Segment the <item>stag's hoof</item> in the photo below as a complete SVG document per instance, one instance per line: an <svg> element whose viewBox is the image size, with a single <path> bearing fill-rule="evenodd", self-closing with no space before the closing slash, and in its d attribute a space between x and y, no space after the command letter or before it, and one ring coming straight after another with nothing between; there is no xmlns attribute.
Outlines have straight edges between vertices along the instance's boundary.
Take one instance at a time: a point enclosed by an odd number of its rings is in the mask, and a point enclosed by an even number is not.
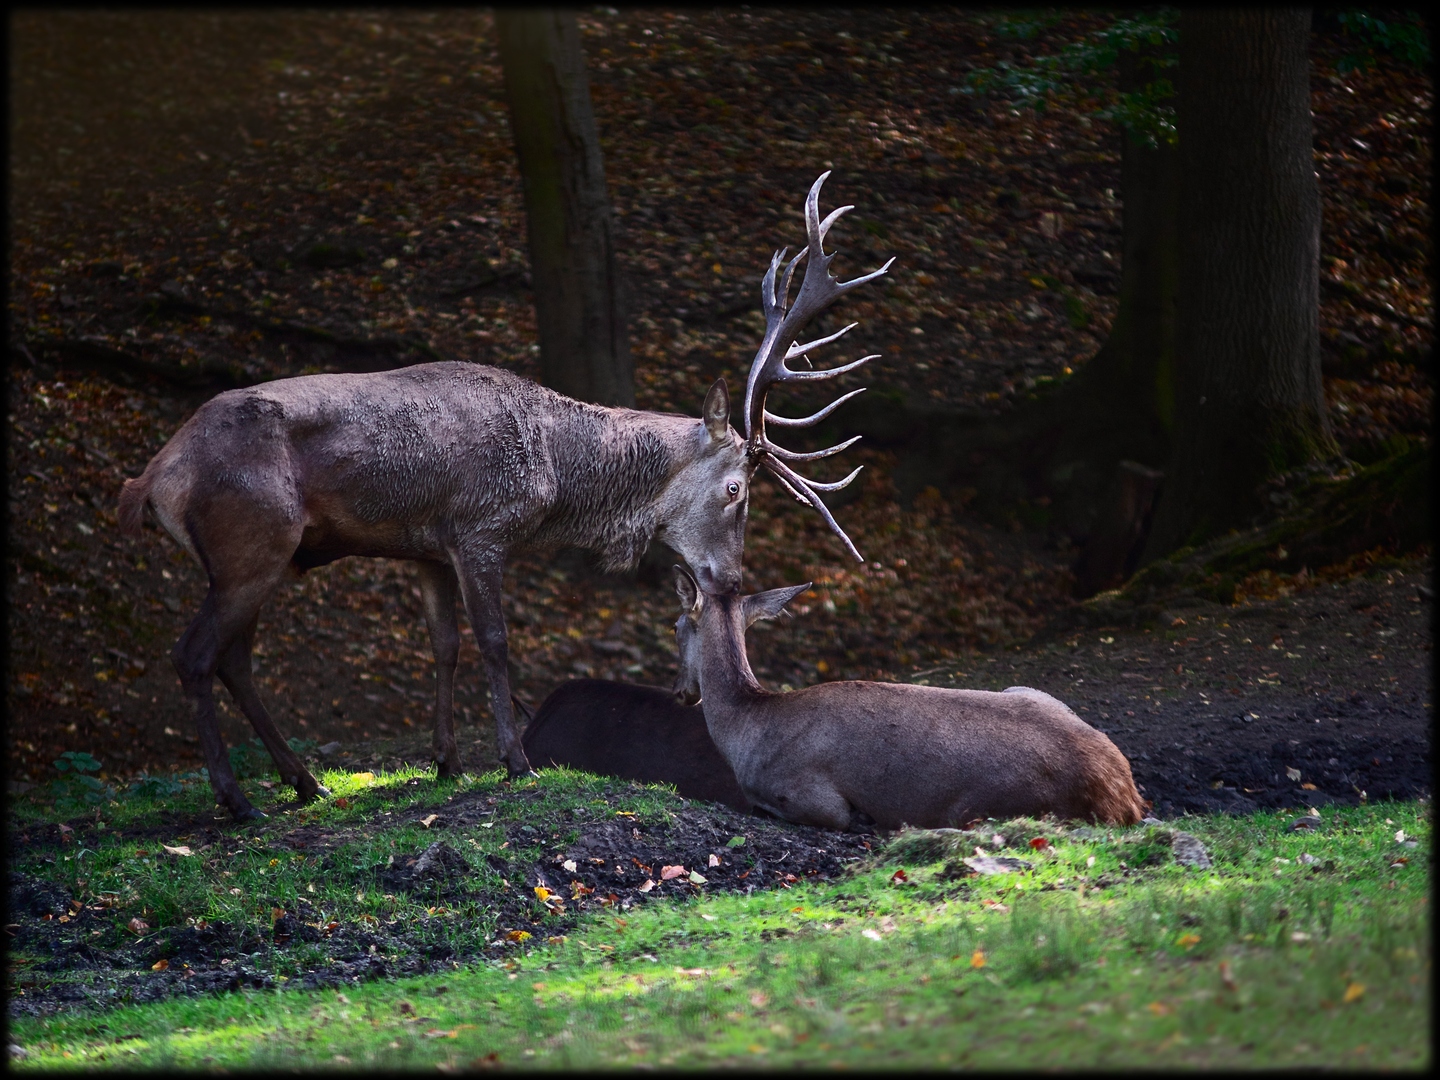
<svg viewBox="0 0 1440 1080"><path fill-rule="evenodd" d="M307 804L318 799L329 798L332 794L329 789L316 783L313 787L308 790L297 787L297 799L302 805Z"/></svg>
<svg viewBox="0 0 1440 1080"><path fill-rule="evenodd" d="M259 821L268 819L268 815L253 806L248 805L239 809L231 808L231 812L236 821L240 822L253 821Z"/></svg>

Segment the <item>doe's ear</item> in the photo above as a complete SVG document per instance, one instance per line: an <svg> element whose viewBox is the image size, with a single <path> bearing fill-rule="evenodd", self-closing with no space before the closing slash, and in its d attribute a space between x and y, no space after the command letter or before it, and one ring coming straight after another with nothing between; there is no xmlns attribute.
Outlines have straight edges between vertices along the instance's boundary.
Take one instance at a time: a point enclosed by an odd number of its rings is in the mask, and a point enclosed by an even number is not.
<svg viewBox="0 0 1440 1080"><path fill-rule="evenodd" d="M680 600L683 611L687 613L698 614L702 601L702 595L695 580L684 566L676 564L673 566L676 592Z"/></svg>
<svg viewBox="0 0 1440 1080"><path fill-rule="evenodd" d="M808 582L801 585L773 590L747 596L742 599L742 609L744 624L747 628L758 620L777 617L794 598L810 588L812 583Z"/></svg>
<svg viewBox="0 0 1440 1080"><path fill-rule="evenodd" d="M730 405L726 381L722 378L716 380L709 390L704 401L702 412L705 425L711 440L719 442L728 441Z"/></svg>

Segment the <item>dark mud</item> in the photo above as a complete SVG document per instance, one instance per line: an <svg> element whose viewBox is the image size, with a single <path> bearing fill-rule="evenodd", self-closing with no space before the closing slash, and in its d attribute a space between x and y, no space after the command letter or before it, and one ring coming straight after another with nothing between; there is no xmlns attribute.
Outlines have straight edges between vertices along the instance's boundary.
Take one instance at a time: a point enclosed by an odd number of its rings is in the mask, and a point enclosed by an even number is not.
<svg viewBox="0 0 1440 1080"><path fill-rule="evenodd" d="M714 892L748 892L834 878L869 852L874 836L836 833L735 813L713 804L688 803L662 821L617 816L595 821L530 821L508 827L509 859L491 853L475 866L457 849L464 844L454 830L478 824L494 804L493 797L468 792L454 800L413 811L418 816L438 815L430 827L435 840L378 868L354 868L327 856L321 871L356 888L409 893L437 909L422 920L331 923L312 904L272 902L278 914L268 935L218 922L163 928L136 938L105 904L81 905L56 885L12 869L9 880L9 949L43 959L10 976L8 1015L44 1015L79 1006L101 1007L252 988L343 986L377 978L449 971L469 962L501 959L526 945L568 933L586 912L627 909L661 897L672 901ZM270 839L269 848L321 852L357 831L352 825L344 831L303 828ZM43 825L9 837L12 859L64 846L57 827ZM231 839L216 829L198 827L191 837L196 845ZM501 798L533 801L533 794L517 792ZM87 830L77 829L70 839L83 846ZM536 886L553 893L539 900Z"/></svg>

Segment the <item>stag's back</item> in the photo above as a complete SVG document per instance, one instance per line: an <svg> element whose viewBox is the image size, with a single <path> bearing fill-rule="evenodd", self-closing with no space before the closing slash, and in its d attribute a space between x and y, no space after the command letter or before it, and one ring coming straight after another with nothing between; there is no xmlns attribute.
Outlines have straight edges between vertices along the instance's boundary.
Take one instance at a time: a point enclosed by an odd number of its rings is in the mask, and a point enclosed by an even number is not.
<svg viewBox="0 0 1440 1080"><path fill-rule="evenodd" d="M688 420L579 403L502 369L457 362L440 362L380 373L302 376L220 394L201 406L122 495L122 521L138 523L139 508L146 498L173 536L195 503L229 495L279 519L302 522L312 559L355 554L434 557L445 533L481 532L502 549L534 540L628 550L651 523L634 519L665 481L672 466L670 450Z"/></svg>

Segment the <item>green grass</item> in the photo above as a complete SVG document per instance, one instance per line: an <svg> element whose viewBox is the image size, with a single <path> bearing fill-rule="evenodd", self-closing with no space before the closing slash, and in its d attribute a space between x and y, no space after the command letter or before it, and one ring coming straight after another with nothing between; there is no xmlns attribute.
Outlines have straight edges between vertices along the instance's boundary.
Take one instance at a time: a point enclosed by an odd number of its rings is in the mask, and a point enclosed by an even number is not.
<svg viewBox="0 0 1440 1080"><path fill-rule="evenodd" d="M433 976L371 982L343 991L250 991L13 1021L10 1038L28 1051L17 1067L461 1067L475 1063L546 1067L704 1065L894 1067L1426 1067L1429 1062L1429 804L1403 803L1326 811L1318 832L1287 832L1290 814L1184 819L1179 826L1203 839L1215 863L1210 871L1179 867L1153 829L1096 830L996 825L1036 863L1033 873L969 878L955 855L917 864L902 839L844 880L587 915L561 942ZM378 861L401 836L427 837L405 810L435 803L442 786L406 773L364 781L331 772L323 781L346 801L290 813L355 832L344 858ZM356 899L302 858L278 861L254 841L229 872L270 890L323 888L337 915L420 918L403 900ZM525 820L555 824L600 799L604 781L560 771L541 777ZM225 906L214 870L194 858L146 903L192 917L199 903ZM108 851L83 873L138 889L132 856ZM663 789L634 790L636 813L661 815L675 801ZM1031 851L1025 833L1050 836L1051 848ZM498 790L498 776L460 782ZM475 851L451 830L450 843Z"/></svg>

